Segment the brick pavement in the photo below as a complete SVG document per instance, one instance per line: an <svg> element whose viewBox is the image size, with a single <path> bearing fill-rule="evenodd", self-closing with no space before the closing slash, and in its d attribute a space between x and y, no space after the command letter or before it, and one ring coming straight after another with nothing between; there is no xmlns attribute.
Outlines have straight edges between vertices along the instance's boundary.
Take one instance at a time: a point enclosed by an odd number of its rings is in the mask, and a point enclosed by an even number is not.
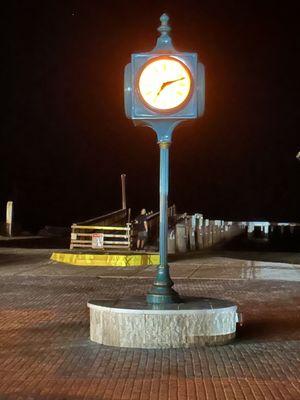
<svg viewBox="0 0 300 400"><path fill-rule="evenodd" d="M102 400L152 400L235 399L239 400L280 399L300 399L300 383L299 318L296 307L299 303L299 283L280 281L176 279L176 288L182 295L221 297L235 301L244 313L245 323L236 341L230 345L219 347L194 347L187 349L148 350L111 348L98 345L89 341L89 314L85 304L89 299L102 297L111 298L145 293L153 280L121 277L113 278L90 276L62 276L38 275L35 271L34 275L0 275L0 400L67 400L71 399Z"/></svg>

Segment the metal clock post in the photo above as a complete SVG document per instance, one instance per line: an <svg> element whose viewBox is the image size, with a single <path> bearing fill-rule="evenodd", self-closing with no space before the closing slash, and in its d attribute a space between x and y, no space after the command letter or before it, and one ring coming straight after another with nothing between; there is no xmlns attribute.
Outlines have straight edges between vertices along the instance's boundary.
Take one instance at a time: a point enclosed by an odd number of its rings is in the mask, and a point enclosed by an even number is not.
<svg viewBox="0 0 300 400"><path fill-rule="evenodd" d="M124 86L125 102L125 109L127 117L133 120L134 124L151 127L156 133L160 150L160 218L159 241L160 260L155 281L147 296L147 303L156 305L180 302L179 295L172 289L173 283L170 276L167 258L168 250L167 246L168 240L168 197L169 175L169 148L171 144L173 130L180 123L186 120L196 119L204 113L204 65L198 62L198 58L196 53L179 52L174 48L169 33L171 29L168 24L169 17L164 13L160 18L161 24L158 29L160 36L154 49L150 52L132 54L130 63L125 68Z"/></svg>

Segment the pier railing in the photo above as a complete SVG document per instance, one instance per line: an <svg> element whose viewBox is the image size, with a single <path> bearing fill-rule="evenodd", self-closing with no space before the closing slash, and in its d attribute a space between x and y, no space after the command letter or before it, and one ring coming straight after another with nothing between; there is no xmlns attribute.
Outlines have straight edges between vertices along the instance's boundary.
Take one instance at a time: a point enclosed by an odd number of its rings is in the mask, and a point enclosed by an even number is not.
<svg viewBox="0 0 300 400"><path fill-rule="evenodd" d="M119 226L106 226L72 225L71 242L70 247L71 249L78 248L89 248L101 250L110 249L123 249L127 250L130 249L131 243L131 224L127 222L126 226L121 227Z"/></svg>
<svg viewBox="0 0 300 400"><path fill-rule="evenodd" d="M72 224L71 229L71 234L70 249L79 248L89 248L101 250L110 249L130 249L131 243L131 224L129 223L130 217L130 209L121 209L108 214L91 219Z"/></svg>

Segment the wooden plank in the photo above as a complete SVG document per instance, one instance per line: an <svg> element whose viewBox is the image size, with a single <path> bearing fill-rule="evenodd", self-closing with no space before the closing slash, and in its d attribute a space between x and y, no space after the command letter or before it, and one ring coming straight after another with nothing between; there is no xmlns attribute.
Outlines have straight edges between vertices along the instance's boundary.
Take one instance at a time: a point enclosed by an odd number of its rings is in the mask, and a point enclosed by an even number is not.
<svg viewBox="0 0 300 400"><path fill-rule="evenodd" d="M120 234L106 234L105 232L104 237L124 238L125 239L129 238L129 235L125 234L124 235ZM76 236L87 237L92 237L93 233L82 233L78 232L80 233L76 233ZM75 238L74 240L76 240Z"/></svg>
<svg viewBox="0 0 300 400"><path fill-rule="evenodd" d="M127 234L122 235L120 234L104 234L104 238L108 237L117 238L121 238L128 239L130 236Z"/></svg>
<svg viewBox="0 0 300 400"><path fill-rule="evenodd" d="M81 247L79 248L91 248L91 245L78 244L74 244L73 247L73 248L77 247L77 248Z"/></svg>
<svg viewBox="0 0 300 400"><path fill-rule="evenodd" d="M104 241L104 246L105 248L106 244L123 245L128 245L129 243L129 241ZM92 246L92 241L88 240L73 240L72 243L73 246L77 244L81 244L88 243Z"/></svg>
<svg viewBox="0 0 300 400"><path fill-rule="evenodd" d="M92 241L90 240L72 240L72 243L73 245L77 243L88 243L92 244Z"/></svg>
<svg viewBox="0 0 300 400"><path fill-rule="evenodd" d="M120 248L125 249L130 247L128 245L124 246L125 245L122 246L108 245L104 247L104 249L109 248Z"/></svg>
<svg viewBox="0 0 300 400"><path fill-rule="evenodd" d="M104 245L103 249L100 250L104 250L108 248L129 248L129 243L123 243L125 244L119 243L117 245L113 245L109 244L110 245ZM73 248L79 247L83 247L92 249L92 248L91 244L73 243Z"/></svg>
<svg viewBox="0 0 300 400"><path fill-rule="evenodd" d="M98 226L84 226L72 225L71 228L74 229L80 229L97 230L116 230L118 231L123 230L130 231L131 228L129 227L116 227Z"/></svg>
<svg viewBox="0 0 300 400"><path fill-rule="evenodd" d="M117 245L119 244L123 245L124 244L128 245L128 241L124 242L126 241L121 242L123 241L104 241L104 246L105 248L106 244L113 244Z"/></svg>

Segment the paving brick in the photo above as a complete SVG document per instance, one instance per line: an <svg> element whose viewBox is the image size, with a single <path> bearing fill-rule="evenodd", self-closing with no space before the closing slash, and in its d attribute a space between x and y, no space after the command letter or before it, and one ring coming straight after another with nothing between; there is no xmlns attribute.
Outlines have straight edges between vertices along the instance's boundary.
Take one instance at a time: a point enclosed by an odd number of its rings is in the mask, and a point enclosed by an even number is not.
<svg viewBox="0 0 300 400"><path fill-rule="evenodd" d="M193 279L179 273L175 288L183 295L221 297L236 302L244 315L245 322L235 342L227 346L215 347L196 346L189 349L178 349L148 350L111 348L98 345L89 340L89 314L85 303L92 298L116 298L122 296L145 294L153 280L149 278L99 277L93 272L90 277L88 271L65 275L45 274L45 267L39 275L39 268L31 270L26 266L27 273L22 274L22 266L18 265L16 274L9 273L6 264L4 276L0 275L0 399L45 400L93 399L108 400L195 400L243 400L296 400L300 399L299 360L300 323L297 308L299 304L299 283L280 280L275 281L204 279Z"/></svg>

